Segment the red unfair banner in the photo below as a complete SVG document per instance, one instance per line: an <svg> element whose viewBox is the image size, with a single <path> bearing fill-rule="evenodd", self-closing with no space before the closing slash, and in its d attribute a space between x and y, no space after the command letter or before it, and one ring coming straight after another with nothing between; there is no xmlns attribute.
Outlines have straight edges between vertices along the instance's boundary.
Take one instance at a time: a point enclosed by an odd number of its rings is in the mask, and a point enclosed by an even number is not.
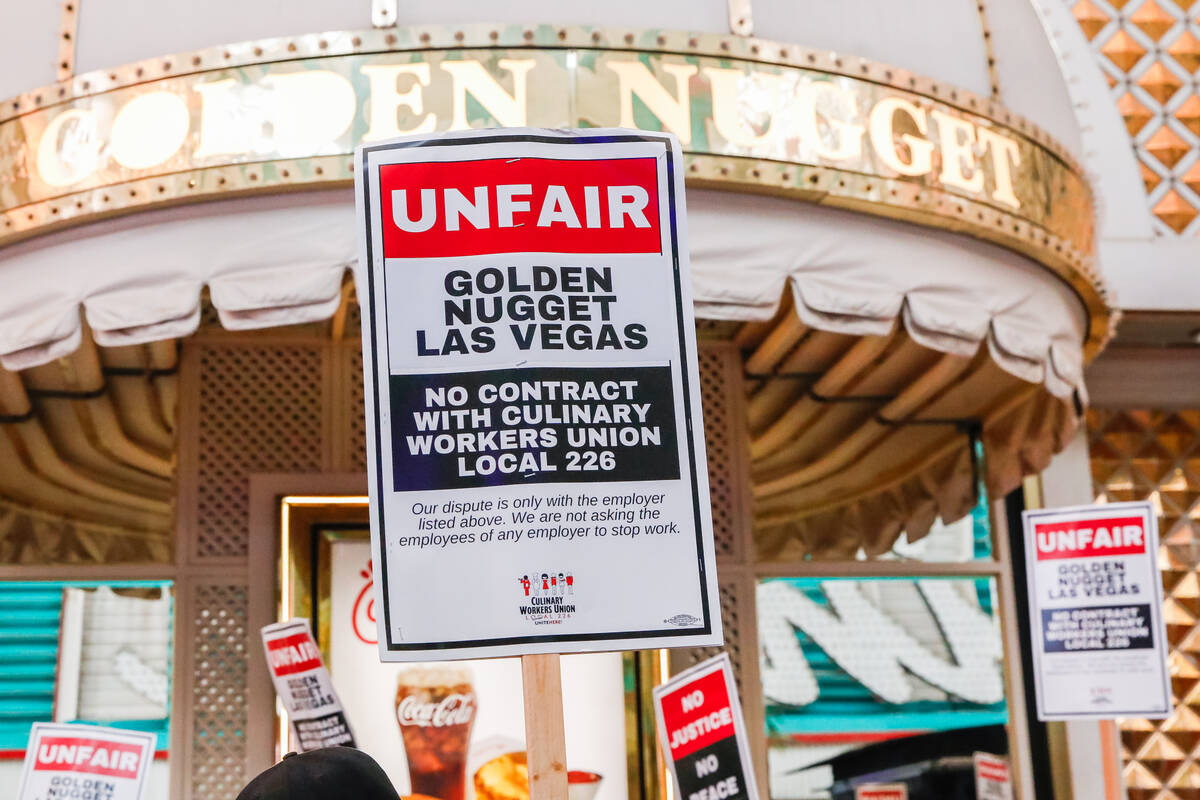
<svg viewBox="0 0 1200 800"><path fill-rule="evenodd" d="M719 670L703 676L661 697L662 714L668 739L667 744L674 760L678 760L694 752L709 746L716 742L736 735L734 717L723 674Z"/></svg>
<svg viewBox="0 0 1200 800"><path fill-rule="evenodd" d="M320 652L311 636L307 632L296 634L267 642L268 660L275 675L281 677L320 668L322 664Z"/></svg>
<svg viewBox="0 0 1200 800"><path fill-rule="evenodd" d="M526 252L541 253L660 253L661 247L656 159L652 158L582 159L523 158L389 164L379 168L383 246L385 258L426 258Z"/></svg>
<svg viewBox="0 0 1200 800"><path fill-rule="evenodd" d="M888 784L890 785L861 786L856 789L855 800L908 800L908 794L906 786L899 784Z"/></svg>
<svg viewBox="0 0 1200 800"><path fill-rule="evenodd" d="M140 745L102 740L70 737L44 737L38 742L33 767L35 771L76 772L118 778L138 778L143 749Z"/></svg>
<svg viewBox="0 0 1200 800"><path fill-rule="evenodd" d="M1147 549L1143 518L1139 516L1108 517L1098 517L1093 519L1046 523L1035 523L1034 529L1038 561L1057 559L1099 557L1141 554Z"/></svg>

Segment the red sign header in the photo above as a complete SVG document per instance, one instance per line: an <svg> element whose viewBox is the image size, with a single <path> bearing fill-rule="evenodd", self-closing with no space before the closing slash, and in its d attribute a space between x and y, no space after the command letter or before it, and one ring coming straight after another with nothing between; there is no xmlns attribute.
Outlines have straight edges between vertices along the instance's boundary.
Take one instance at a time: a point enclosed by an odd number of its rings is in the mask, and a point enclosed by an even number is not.
<svg viewBox="0 0 1200 800"><path fill-rule="evenodd" d="M1076 520L1048 523L1035 523L1034 528L1038 560L1095 557L1140 554L1146 551L1144 521L1141 516L1099 517L1086 520Z"/></svg>
<svg viewBox="0 0 1200 800"><path fill-rule="evenodd" d="M306 631L266 642L269 663L275 675L280 677L319 668L322 664L320 652L312 638Z"/></svg>
<svg viewBox="0 0 1200 800"><path fill-rule="evenodd" d="M977 755L975 758L975 767L977 778L989 781L1001 783L1007 783L1009 780L1008 766L1006 762Z"/></svg>
<svg viewBox="0 0 1200 800"><path fill-rule="evenodd" d="M39 740L33 770L40 771L76 772L111 777L133 779L137 777L143 755L143 749L140 745L92 738L56 737L45 737Z"/></svg>
<svg viewBox="0 0 1200 800"><path fill-rule="evenodd" d="M733 713L723 671L718 670L702 676L662 696L661 700L662 714L668 737L667 743L673 759L677 760L726 738L734 737L736 733Z"/></svg>
<svg viewBox="0 0 1200 800"><path fill-rule="evenodd" d="M856 789L855 800L908 800L907 788L903 785L887 785L874 787L870 786L861 786Z"/></svg>
<svg viewBox="0 0 1200 800"><path fill-rule="evenodd" d="M651 157L616 159L572 159L522 158L392 164L379 167L384 258L457 257L498 253L661 253L658 193L657 160Z"/></svg>

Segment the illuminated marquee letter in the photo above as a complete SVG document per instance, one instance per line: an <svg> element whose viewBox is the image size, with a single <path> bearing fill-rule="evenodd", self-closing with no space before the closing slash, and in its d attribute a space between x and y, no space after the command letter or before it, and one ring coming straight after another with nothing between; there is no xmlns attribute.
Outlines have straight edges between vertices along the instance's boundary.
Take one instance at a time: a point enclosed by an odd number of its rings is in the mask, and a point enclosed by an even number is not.
<svg viewBox="0 0 1200 800"><path fill-rule="evenodd" d="M894 116L898 110L908 116L922 135L926 134L928 125L925 111L908 100L894 97L881 100L871 111L869 125L872 146L882 161L889 167L901 175L916 176L927 174L932 170L932 143L907 133L900 135L899 140L908 147L910 154L908 162L901 160L895 141Z"/></svg>
<svg viewBox="0 0 1200 800"><path fill-rule="evenodd" d="M399 127L398 117L400 108L406 107L419 117L423 112L423 100L422 87L430 86L431 76L429 63L415 63L394 65L362 66L361 71L369 80L369 128L364 137L365 142L401 135L427 133L435 129L436 121L432 113L426 114L415 126L404 129ZM401 75L409 76L413 79L407 91L401 93L397 88Z"/></svg>
<svg viewBox="0 0 1200 800"><path fill-rule="evenodd" d="M173 156L186 140L190 125L190 115L185 101L177 94L165 91L152 91L132 99L120 109L113 120L110 136L110 151L115 161L128 169L145 169L159 165Z"/></svg>
<svg viewBox="0 0 1200 800"><path fill-rule="evenodd" d="M635 94L660 121L664 129L675 134L684 147L691 143L691 125L689 79L699 71L695 65L662 63L659 68L673 76L676 84L676 94L673 98L641 61L608 61L607 66L618 74L620 127L636 128L633 111L633 98Z"/></svg>
<svg viewBox="0 0 1200 800"><path fill-rule="evenodd" d="M458 130L470 128L466 110L466 96L469 92L492 116L499 127L516 127L525 125L527 118L527 74L537 63L532 59L500 59L497 65L513 74L513 94L508 94L495 78L477 61L444 61L440 67L452 76L452 89L453 95L451 129Z"/></svg>
<svg viewBox="0 0 1200 800"><path fill-rule="evenodd" d="M800 113L799 125L802 141L814 149L818 157L833 160L845 160L861 156L863 125L836 118L835 114L852 119L856 113L855 96L842 87L830 82L820 81L801 86L797 91L798 106ZM835 136L832 144L827 144L820 131L818 124L819 117L823 117Z"/></svg>
<svg viewBox="0 0 1200 800"><path fill-rule="evenodd" d="M201 114L199 143L194 153L196 158L249 152L253 144L252 136L260 134L265 121L260 108L257 113L247 114L248 110L243 100L240 82L232 78L197 85L194 90L201 96Z"/></svg>
<svg viewBox="0 0 1200 800"><path fill-rule="evenodd" d="M1021 204L1014 191L1012 167L1021 165L1021 157L1017 143L1012 139L1001 135L985 127L980 127L978 131L979 142L986 147L988 155L991 159L995 188L990 197L1015 209L1020 208Z"/></svg>
<svg viewBox="0 0 1200 800"><path fill-rule="evenodd" d="M321 152L337 152L337 140L351 127L357 108L357 100L353 87L344 76L327 70L305 70L289 73L268 75L261 82L276 94L271 117L275 151L286 157L306 156Z"/></svg>
<svg viewBox="0 0 1200 800"><path fill-rule="evenodd" d="M51 186L66 186L77 183L90 175L99 165L101 145L93 112L87 109L71 109L60 114L47 125L39 143L37 155L37 168L42 181Z"/></svg>
<svg viewBox="0 0 1200 800"><path fill-rule="evenodd" d="M984 176L977 162L974 150L975 140L975 126L968 121L955 117L940 110L933 110L931 114L938 128L942 159L942 167L939 179L943 184L972 193L982 193Z"/></svg>
<svg viewBox="0 0 1200 800"><path fill-rule="evenodd" d="M758 72L746 73L738 69L706 67L701 71L710 81L712 100L712 117L717 132L730 144L749 149L753 149L768 146L773 132L773 121L783 106L779 101L782 85L782 76ZM769 116L762 133L756 134L741 112L742 104L740 100L743 88L750 89L751 85L756 95L762 94L770 98Z"/></svg>

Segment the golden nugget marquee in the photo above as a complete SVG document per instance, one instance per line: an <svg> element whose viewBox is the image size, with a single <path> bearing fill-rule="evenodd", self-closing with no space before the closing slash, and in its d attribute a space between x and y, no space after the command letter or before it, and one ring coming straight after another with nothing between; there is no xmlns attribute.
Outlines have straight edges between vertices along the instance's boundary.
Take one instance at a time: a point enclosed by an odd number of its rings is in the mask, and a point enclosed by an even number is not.
<svg viewBox="0 0 1200 800"><path fill-rule="evenodd" d="M1070 281L1095 311L1102 306L1088 275L1093 236L1090 195L1076 162L1044 132L985 98L880 64L763 41L657 31L629 34L578 27L527 27L368 31L239 44L139 63L21 95L0 109L0 244L56 227L147 206L250 192L321 186L349 181L348 155L357 143L403 134L492 126L586 127L623 126L675 132L689 155L688 176L693 183L781 194L965 231L1032 255Z"/></svg>
<svg viewBox="0 0 1200 800"><path fill-rule="evenodd" d="M761 783L778 800L803 800L836 787L827 753L889 738L910 701L937 705L952 728L991 727L996 738L975 748L1010 755L1020 800L1035 798L1031 764L1053 760L1033 747L1024 723L1014 569L1003 498L1071 442L1088 401L1082 370L1108 342L1115 315L1096 266L1093 193L1078 162L1073 113L1048 89L1040 27L999 56L981 4L968 3L975 55L1029 67L1006 101L1037 88L1052 108L1017 101L1038 123L1004 107L995 68L956 83L957 45L937 14L912 16L925 35L880 29L892 44L913 37L946 48L936 79L843 52L748 37L749 0L730 0L705 32L567 25L395 25L410 9L377 0L391 14L377 28L244 41L71 74L79 0L66 0L61 82L0 101L0 579L159 582L125 589L159 615L170 700L159 721L161 797L226 799L288 747L256 633L263 624L308 616L362 742L402 784L406 779L395 723L396 675L373 658L362 387L353 265L356 259L351 155L357 144L405 134L505 126L668 130L681 140L721 603ZM604 775L596 800L661 800L666 794L650 730L648 686L705 655L691 650L599 655L572 682L567 716L588 721L592 762L568 753L569 766ZM861 712L820 730L834 662ZM47 661L58 709L73 689L53 676L86 672L88 657L73 666ZM643 14L636 2L616 1L598 17L620 25ZM478 671L484 706L520 698ZM240 30L233 15L204 30Z"/></svg>

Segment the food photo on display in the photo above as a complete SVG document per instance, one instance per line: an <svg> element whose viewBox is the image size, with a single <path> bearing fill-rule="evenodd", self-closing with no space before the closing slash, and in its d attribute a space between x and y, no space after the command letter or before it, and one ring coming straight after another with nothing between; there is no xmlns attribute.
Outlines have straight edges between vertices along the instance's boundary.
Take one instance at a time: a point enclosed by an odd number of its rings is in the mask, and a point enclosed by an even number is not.
<svg viewBox="0 0 1200 800"><path fill-rule="evenodd" d="M478 702L470 668L457 666L433 666L404 669L398 677L395 703L397 721L400 727L413 795L441 800L528 800L530 795L528 769L523 744L506 737L493 737L477 742L472 736ZM602 778L592 771L568 770L569 800L593 800Z"/></svg>
<svg viewBox="0 0 1200 800"><path fill-rule="evenodd" d="M405 667L397 676L394 706L409 778L408 797L424 800L527 800L530 796L528 767L523 743L509 736L493 736L477 742L472 736L479 702L470 667L455 665ZM386 773L366 751L342 747L328 747L300 754L290 753L247 785L237 800L291 800L342 797L369 800L401 796ZM572 768L568 772L568 800L594 800L602 780L600 773Z"/></svg>

